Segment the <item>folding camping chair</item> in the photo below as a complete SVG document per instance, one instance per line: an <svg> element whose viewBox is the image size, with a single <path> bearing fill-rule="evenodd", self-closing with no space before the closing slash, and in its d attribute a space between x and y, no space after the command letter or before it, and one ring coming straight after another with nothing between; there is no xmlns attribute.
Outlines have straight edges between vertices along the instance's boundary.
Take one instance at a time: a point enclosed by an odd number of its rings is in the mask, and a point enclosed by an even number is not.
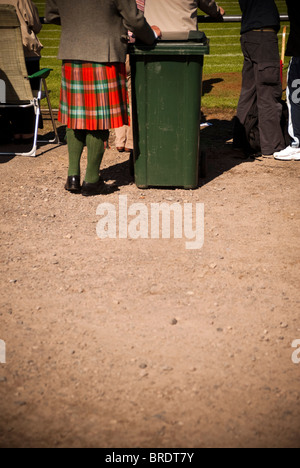
<svg viewBox="0 0 300 468"><path fill-rule="evenodd" d="M28 76L25 62L20 23L14 6L3 4L0 7L0 109L15 109L33 108L35 116L34 134L33 145L30 151L25 153L13 151L0 152L0 155L11 155L36 156L39 120L41 112L40 109L40 100L46 97L52 122L55 138L52 140L43 140L43 142L59 144L60 142L50 101L46 80L52 70L50 69L43 69L33 75ZM39 79L40 85L38 91L32 91L29 79L33 78Z"/></svg>

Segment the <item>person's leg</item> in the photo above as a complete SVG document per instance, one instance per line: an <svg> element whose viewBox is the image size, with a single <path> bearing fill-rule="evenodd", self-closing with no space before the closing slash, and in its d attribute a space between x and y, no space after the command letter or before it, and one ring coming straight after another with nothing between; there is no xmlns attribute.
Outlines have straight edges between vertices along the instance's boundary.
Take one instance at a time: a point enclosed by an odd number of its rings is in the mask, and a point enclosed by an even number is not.
<svg viewBox="0 0 300 468"><path fill-rule="evenodd" d="M68 176L80 176L80 162L83 150L85 145L86 139L86 130L74 130L68 128L66 132L66 136L67 140L69 157L69 165Z"/></svg>
<svg viewBox="0 0 300 468"><path fill-rule="evenodd" d="M126 151L131 151L133 148L133 138L132 125L124 125L123 127L115 129L116 137L115 145L117 149L121 152ZM126 70L127 80L126 78L128 97L130 113L130 116L132 116L132 105L131 100L132 98L131 71L129 55L127 55L126 62Z"/></svg>
<svg viewBox="0 0 300 468"><path fill-rule="evenodd" d="M119 152L123 152L125 148L126 138L126 127L128 126L124 126L115 129L115 133L116 137L115 144L116 147Z"/></svg>
<svg viewBox="0 0 300 468"><path fill-rule="evenodd" d="M109 193L109 186L106 185L103 180L100 176L100 167L104 152L105 144L109 137L109 130L99 130L97 131L87 131L87 136L86 140L88 153L87 162L88 162L87 167L85 179L83 183L81 192L83 196L89 196Z"/></svg>
<svg viewBox="0 0 300 468"><path fill-rule="evenodd" d="M290 64L288 78L288 83L287 96L289 111L289 133L292 139L291 146L295 148L300 148L300 57L293 57Z"/></svg>
<svg viewBox="0 0 300 468"><path fill-rule="evenodd" d="M99 182L99 178L100 166L103 158L104 152L104 143L108 140L109 134L109 130L100 130L96 131L87 131L86 136L86 143L88 152L87 161L87 168L86 172L85 181L88 184L95 184Z"/></svg>
<svg viewBox="0 0 300 468"><path fill-rule="evenodd" d="M125 150L129 150L129 151L133 150L133 136L132 115L132 86L131 73L130 60L128 55L127 57L126 63L127 81L127 87L129 104L130 124L126 129L126 137Z"/></svg>
<svg viewBox="0 0 300 468"><path fill-rule="evenodd" d="M281 126L282 110L282 105L281 101L282 95L282 85L280 75L280 64L278 52L278 41L277 34L272 32L259 32L256 34L260 37L260 42L256 57L255 77L257 92L257 99L259 126L261 149L263 155L273 155L275 151L280 151L285 147L285 143L283 133Z"/></svg>
<svg viewBox="0 0 300 468"><path fill-rule="evenodd" d="M86 130L75 130L68 128L66 132L66 137L68 146L69 160L69 166L67 182L66 181L65 188L66 190L75 193L79 193L81 188L80 183L80 162L83 150L85 145L86 135Z"/></svg>
<svg viewBox="0 0 300 468"><path fill-rule="evenodd" d="M254 64L251 55L251 46L248 48L247 33L241 37L241 44L244 57L244 62L242 76L242 87L234 123L233 138L233 146L236 148L247 149L247 144L245 128L244 126L248 115L256 99L256 88L254 72Z"/></svg>
<svg viewBox="0 0 300 468"><path fill-rule="evenodd" d="M289 114L289 126L288 128L291 141L290 145L283 150L274 154L275 159L281 160L283 161L300 160L300 57L293 57L290 62L288 73L288 79L286 95L287 95L287 102Z"/></svg>
<svg viewBox="0 0 300 468"><path fill-rule="evenodd" d="M243 74L242 88L237 110L237 117L240 123L244 125L247 116L256 98L256 89L254 77L254 70L252 62L248 59L245 59L244 63Z"/></svg>

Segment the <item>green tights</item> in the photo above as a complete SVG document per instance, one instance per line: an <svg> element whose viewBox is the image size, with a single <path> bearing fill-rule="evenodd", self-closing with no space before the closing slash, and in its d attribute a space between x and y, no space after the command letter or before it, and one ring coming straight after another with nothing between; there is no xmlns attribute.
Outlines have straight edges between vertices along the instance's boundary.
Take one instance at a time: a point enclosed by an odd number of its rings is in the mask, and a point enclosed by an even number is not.
<svg viewBox="0 0 300 468"><path fill-rule="evenodd" d="M68 176L80 176L80 163L83 150L86 144L88 152L87 159L87 167L86 171L85 182L90 183L97 183L99 180L99 172L104 153L104 142L108 140L109 134L109 130L99 130L95 131L83 130L74 130L68 128L66 133L69 155L69 167Z"/></svg>

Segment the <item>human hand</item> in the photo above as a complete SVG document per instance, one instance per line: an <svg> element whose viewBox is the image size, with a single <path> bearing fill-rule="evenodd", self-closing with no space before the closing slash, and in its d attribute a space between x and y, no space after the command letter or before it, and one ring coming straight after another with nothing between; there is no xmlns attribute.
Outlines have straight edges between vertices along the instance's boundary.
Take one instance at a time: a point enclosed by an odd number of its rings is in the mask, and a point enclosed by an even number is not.
<svg viewBox="0 0 300 468"><path fill-rule="evenodd" d="M221 7L219 7L220 11L219 9L219 14L223 17L225 14L225 10Z"/></svg>
<svg viewBox="0 0 300 468"><path fill-rule="evenodd" d="M158 27L154 25L153 27L152 25L152 29L156 34L159 39L160 38L162 37L162 33L159 27Z"/></svg>

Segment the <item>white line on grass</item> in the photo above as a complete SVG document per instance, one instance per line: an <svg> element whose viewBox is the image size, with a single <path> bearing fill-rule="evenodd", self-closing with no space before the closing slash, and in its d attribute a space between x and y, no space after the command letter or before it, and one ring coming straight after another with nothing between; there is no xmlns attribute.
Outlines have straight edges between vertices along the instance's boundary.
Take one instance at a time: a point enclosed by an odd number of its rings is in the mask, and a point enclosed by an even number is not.
<svg viewBox="0 0 300 468"><path fill-rule="evenodd" d="M208 55L204 57L206 58L223 57L241 57L241 58L243 57L241 53L229 54L231 53L227 54L219 54L211 53L211 55Z"/></svg>

